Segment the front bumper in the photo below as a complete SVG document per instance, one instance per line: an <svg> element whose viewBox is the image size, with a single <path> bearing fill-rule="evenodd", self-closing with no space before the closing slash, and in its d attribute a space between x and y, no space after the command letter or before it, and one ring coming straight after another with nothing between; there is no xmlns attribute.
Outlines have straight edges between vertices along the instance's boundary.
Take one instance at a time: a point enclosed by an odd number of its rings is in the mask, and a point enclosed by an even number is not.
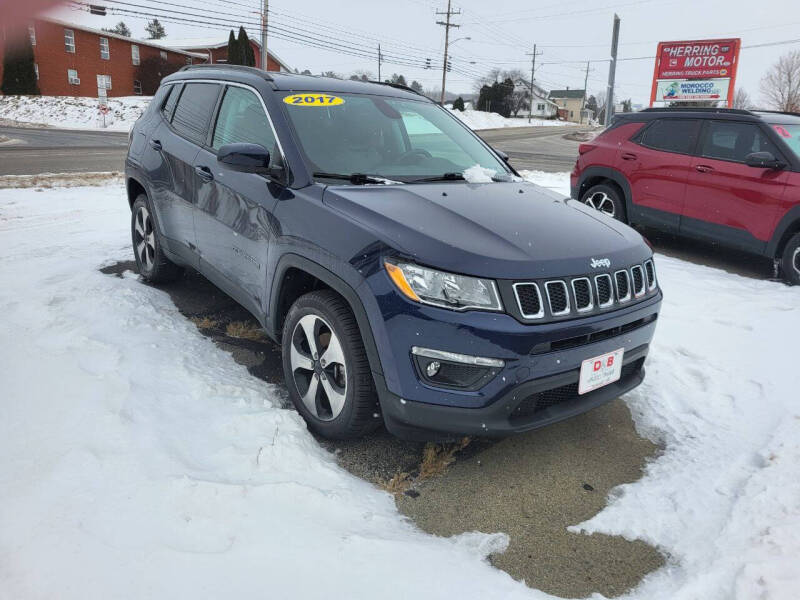
<svg viewBox="0 0 800 600"><path fill-rule="evenodd" d="M380 277L368 279L380 314L369 315L384 367L384 375L375 377L386 427L398 437L421 439L440 439L463 435L499 436L534 429L585 411L615 398L640 384L644 376L643 362L654 334L662 296L660 291L636 304L606 313L567 321L533 325L521 323L507 314L470 311L462 313L411 303L395 293L387 279L385 287ZM506 364L493 379L477 391L464 391L435 387L421 381L412 361L411 350L413 346L485 357L502 359ZM577 387L580 365L586 359L619 349L625 348L621 380L595 391L578 397ZM533 406L535 398L548 406ZM586 343L570 343L584 336Z"/></svg>

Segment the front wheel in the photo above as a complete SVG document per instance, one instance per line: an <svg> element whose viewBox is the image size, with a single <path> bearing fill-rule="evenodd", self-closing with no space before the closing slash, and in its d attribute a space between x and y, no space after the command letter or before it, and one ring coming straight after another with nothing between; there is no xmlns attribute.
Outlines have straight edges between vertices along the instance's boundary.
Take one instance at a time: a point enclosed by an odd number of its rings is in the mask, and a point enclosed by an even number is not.
<svg viewBox="0 0 800 600"><path fill-rule="evenodd" d="M792 285L800 285L800 232L790 238L785 247L781 263L783 275L786 281Z"/></svg>
<svg viewBox="0 0 800 600"><path fill-rule="evenodd" d="M611 217L626 223L625 209L622 195L616 187L608 184L603 183L591 187L585 192L581 198L581 202Z"/></svg>
<svg viewBox="0 0 800 600"><path fill-rule="evenodd" d="M327 438L344 439L361 437L379 425L381 421L372 374L358 326L349 307L340 296L329 290L310 292L299 298L288 312L282 334L282 350L285 381L294 405L313 431Z"/></svg>

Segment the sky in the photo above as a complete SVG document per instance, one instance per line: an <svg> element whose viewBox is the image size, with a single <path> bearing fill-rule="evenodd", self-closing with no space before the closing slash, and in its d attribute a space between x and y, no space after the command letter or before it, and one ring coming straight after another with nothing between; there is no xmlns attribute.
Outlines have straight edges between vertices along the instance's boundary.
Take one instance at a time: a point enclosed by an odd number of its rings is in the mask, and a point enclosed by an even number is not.
<svg viewBox="0 0 800 600"><path fill-rule="evenodd" d="M800 1L776 0L762 4L737 0L582 0L558 3L545 1L536 7L526 0L462 0L453 2L455 28L451 29L452 70L446 79L448 92L474 93L476 80L494 67L521 69L530 74L532 45L537 44L536 81L546 89L583 88L589 60L588 93L605 91L608 75L611 33L614 12L621 18L616 100L631 98L634 103L648 103L656 48L659 41L741 37L743 46L737 83L760 105L759 83L766 69L784 53L800 49ZM271 35L267 45L293 68L315 72L332 71L346 75L365 70L377 76L377 46L380 42L385 59L381 76L402 73L409 82L416 79L427 89L440 89L445 27L435 24L444 17L435 13L446 10L446 0L344 0L337 2L310 0L300 3L283 0L269 0ZM257 36L259 0L129 0L106 3L117 11L133 11L141 14L119 13L103 17L90 15L84 10L61 8L58 17L94 27L108 27L123 19L137 37L144 37L145 14L160 13L169 38L226 36L231 26L244 21L251 36ZM794 43L752 47L789 40ZM431 58L432 69L425 69L426 58Z"/></svg>

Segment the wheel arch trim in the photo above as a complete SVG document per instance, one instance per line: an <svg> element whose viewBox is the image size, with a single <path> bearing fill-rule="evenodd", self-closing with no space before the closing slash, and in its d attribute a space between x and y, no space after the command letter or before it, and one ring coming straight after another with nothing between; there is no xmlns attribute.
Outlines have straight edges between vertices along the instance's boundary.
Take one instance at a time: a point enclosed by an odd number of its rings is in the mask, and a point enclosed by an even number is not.
<svg viewBox="0 0 800 600"><path fill-rule="evenodd" d="M784 242L790 238L792 233L800 232L800 205L796 205L785 213L776 226L772 236L767 244L765 252L767 256L774 258L781 258Z"/></svg>
<svg viewBox="0 0 800 600"><path fill-rule="evenodd" d="M586 184L587 180L598 177L609 180L618 185L623 193L623 198L625 205L627 219L630 224L633 208L631 188L627 179L623 174L616 170L608 167L588 167L580 174L577 190L576 199L580 201L581 190Z"/></svg>

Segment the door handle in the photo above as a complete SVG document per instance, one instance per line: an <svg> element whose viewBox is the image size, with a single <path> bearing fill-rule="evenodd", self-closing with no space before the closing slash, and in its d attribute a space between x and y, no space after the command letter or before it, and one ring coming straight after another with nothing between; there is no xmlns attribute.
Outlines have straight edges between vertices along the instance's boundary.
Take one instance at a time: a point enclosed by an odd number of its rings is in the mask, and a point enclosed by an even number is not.
<svg viewBox="0 0 800 600"><path fill-rule="evenodd" d="M636 154L628 152L623 152L620 157L624 160L635 160L638 158Z"/></svg>
<svg viewBox="0 0 800 600"><path fill-rule="evenodd" d="M160 141L159 140L151 139L149 143L152 148L158 151L162 151L162 145Z"/></svg>
<svg viewBox="0 0 800 600"><path fill-rule="evenodd" d="M214 178L213 174L209 168L205 166L196 166L195 169L196 174L205 182L211 182Z"/></svg>
<svg viewBox="0 0 800 600"><path fill-rule="evenodd" d="M713 167L712 167L705 165L698 165L695 167L696 171L703 173L709 173L713 171Z"/></svg>

